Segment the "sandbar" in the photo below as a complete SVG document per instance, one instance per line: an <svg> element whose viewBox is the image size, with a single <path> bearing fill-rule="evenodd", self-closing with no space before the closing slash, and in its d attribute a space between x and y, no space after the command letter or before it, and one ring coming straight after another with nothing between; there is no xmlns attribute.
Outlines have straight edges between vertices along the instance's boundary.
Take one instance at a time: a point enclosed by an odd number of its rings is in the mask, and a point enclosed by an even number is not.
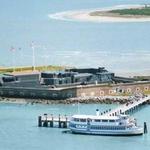
<svg viewBox="0 0 150 150"><path fill-rule="evenodd" d="M150 21L150 16L121 16L112 14L108 14L107 11L115 10L119 9L136 8L140 8L145 6L143 5L120 5L116 6L103 8L94 9L90 10L85 10L69 11L61 12L53 14L49 14L49 17L53 19L62 20L73 21L77 21L94 22L146 22ZM102 13L97 16L95 15L91 15L91 13L96 12L101 12Z"/></svg>

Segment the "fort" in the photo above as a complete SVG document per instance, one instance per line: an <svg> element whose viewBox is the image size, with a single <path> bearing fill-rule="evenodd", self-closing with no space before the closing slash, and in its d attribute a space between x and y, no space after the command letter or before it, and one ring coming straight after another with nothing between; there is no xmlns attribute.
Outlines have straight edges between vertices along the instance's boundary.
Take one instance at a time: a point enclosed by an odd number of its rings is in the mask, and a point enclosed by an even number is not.
<svg viewBox="0 0 150 150"><path fill-rule="evenodd" d="M5 74L1 75L0 80L0 97L21 98L43 99L54 100L64 100L69 98L73 98L80 97L78 98L91 97L116 96L129 96L135 93L139 93L150 94L150 82L149 78L144 79L134 78L130 78L115 76L115 74L108 71L103 67L99 68L91 68L75 69L67 69L63 71L51 72L38 72L23 74L15 74L17 75L9 74Z"/></svg>

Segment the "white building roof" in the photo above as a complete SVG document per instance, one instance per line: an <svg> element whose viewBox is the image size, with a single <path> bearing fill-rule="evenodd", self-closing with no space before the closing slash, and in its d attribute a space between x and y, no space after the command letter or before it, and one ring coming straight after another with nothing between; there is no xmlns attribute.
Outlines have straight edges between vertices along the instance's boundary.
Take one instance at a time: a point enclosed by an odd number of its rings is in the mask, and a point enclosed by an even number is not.
<svg viewBox="0 0 150 150"><path fill-rule="evenodd" d="M75 115L71 116L74 118L85 119L89 118L92 119L99 119L103 120L101 119L108 120L116 120L120 118L119 116L105 116L101 115L103 116L99 115L100 116L92 115Z"/></svg>

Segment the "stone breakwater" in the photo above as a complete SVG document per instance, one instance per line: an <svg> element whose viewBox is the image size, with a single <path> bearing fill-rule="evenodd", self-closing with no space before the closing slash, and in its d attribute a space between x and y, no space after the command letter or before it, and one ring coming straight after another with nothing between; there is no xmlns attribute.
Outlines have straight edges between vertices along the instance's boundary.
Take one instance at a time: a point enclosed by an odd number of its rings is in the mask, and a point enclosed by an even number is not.
<svg viewBox="0 0 150 150"><path fill-rule="evenodd" d="M94 103L107 104L111 104L116 103L123 104L130 101L131 100L127 97L83 97L85 98L81 97L77 97L79 98L71 98L66 100L66 103L72 104L73 103L80 103L87 104Z"/></svg>
<svg viewBox="0 0 150 150"><path fill-rule="evenodd" d="M103 97L81 97L71 98L64 100L54 100L46 99L48 100L42 99L28 99L14 98L10 98L0 97L0 102L6 103L10 103L27 104L32 104L30 105L37 104L75 104L79 103L84 104L116 104L114 103L119 104L123 104L129 102L133 101L132 100L132 98L127 96L121 96L117 97L111 96L107 96ZM147 103L150 104L150 102Z"/></svg>

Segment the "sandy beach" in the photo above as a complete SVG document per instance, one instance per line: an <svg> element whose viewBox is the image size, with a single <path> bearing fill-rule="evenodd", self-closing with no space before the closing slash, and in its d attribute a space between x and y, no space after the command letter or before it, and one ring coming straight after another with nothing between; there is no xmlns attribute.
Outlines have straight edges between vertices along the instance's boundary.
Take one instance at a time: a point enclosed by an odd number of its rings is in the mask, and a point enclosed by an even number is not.
<svg viewBox="0 0 150 150"><path fill-rule="evenodd" d="M82 21L99 22L145 22L150 21L150 17L148 16L138 16L140 17L134 16L136 17L132 16L125 17L117 15L113 15L107 14L107 11L119 9L132 8L140 8L145 6L143 5L119 5L117 6L104 8L89 10L70 11L62 12L54 14L50 14L49 17L53 19L73 21ZM102 13L100 14L98 15L100 16L94 16L90 14L97 11Z"/></svg>

